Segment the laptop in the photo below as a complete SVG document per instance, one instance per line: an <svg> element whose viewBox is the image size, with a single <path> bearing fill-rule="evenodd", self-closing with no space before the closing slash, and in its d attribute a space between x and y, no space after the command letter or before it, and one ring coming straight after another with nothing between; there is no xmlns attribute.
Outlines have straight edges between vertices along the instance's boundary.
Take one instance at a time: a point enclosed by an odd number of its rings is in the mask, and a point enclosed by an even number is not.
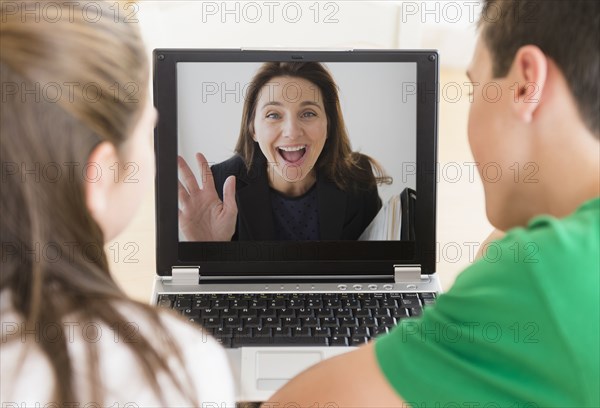
<svg viewBox="0 0 600 408"><path fill-rule="evenodd" d="M364 50L156 49L153 54L154 102L161 118L155 132L157 174L156 185L157 271L151 302L161 307L173 308L226 346L238 385L238 401L264 401L299 372L322 360L349 351L390 331L401 319L411 319L434 302L442 288L436 275L436 175L439 58L436 51ZM214 185L222 182L231 163L242 163L237 140L243 137L245 105L251 101L258 73L277 62L304 64L314 70L325 70L334 81L339 103L337 126L345 132L353 151L374 159L385 176L364 201L372 204L359 205L359 196L347 194L316 162L316 189L303 193L300 198L287 196L267 182L274 175L255 174L254 180L262 180L261 188L252 187L243 166L236 168L236 230L231 240L195 239L180 229L178 183L182 178L177 159L183 157L202 189L209 188L206 175L196 161L195 154L202 151L214 173ZM282 82L288 89L275 90L272 98L287 96L278 113L265 115L260 106L253 111L255 135L265 130L256 120L292 123L302 139L309 130L306 120L333 123L332 111L317 103L319 98L326 99L319 87L310 87L314 104L306 103L306 112L294 105L309 97L301 94L303 81L294 77L295 82ZM316 222L308 235L292 235L282 229L286 222L273 211L289 211L295 199L317 205ZM265 159L270 153L258 141L253 155ZM260 207L247 208L247 197L259 199ZM278 153L288 161L307 150L305 145L301 153ZM325 137L324 127L311 127L319 137ZM320 154L325 154L329 141L325 141Z"/></svg>

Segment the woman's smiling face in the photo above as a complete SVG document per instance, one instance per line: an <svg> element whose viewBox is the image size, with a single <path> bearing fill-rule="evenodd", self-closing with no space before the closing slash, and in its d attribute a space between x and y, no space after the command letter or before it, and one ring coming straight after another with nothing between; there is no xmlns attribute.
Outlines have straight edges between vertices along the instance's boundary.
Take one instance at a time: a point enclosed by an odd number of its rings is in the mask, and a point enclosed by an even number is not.
<svg viewBox="0 0 600 408"><path fill-rule="evenodd" d="M327 136L327 119L321 93L318 87L307 80L295 77L275 77L265 84L259 93L256 105L253 139L258 143L269 164L269 178L271 186L282 193L290 195L301 195L313 185L316 178L313 168L323 149Z"/></svg>

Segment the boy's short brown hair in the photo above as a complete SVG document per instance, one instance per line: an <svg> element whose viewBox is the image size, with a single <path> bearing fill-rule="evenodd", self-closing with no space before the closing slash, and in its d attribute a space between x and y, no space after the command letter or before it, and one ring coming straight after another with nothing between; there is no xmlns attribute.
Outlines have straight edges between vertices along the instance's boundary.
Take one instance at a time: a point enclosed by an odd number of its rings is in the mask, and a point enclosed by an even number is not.
<svg viewBox="0 0 600 408"><path fill-rule="evenodd" d="M583 121L596 137L600 139L600 90L599 86L600 68L600 1L594 0L484 0L484 7L479 23L483 40L491 53L494 77L502 77L507 74L519 48L529 44L537 46L550 58L555 62L564 75L576 102Z"/></svg>

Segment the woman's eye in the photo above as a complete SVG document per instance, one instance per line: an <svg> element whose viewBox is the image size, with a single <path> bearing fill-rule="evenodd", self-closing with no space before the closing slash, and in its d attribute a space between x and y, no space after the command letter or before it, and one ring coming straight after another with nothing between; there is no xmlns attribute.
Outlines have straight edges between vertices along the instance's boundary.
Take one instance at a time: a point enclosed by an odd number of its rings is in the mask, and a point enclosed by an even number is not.
<svg viewBox="0 0 600 408"><path fill-rule="evenodd" d="M317 116L316 113L315 113L311 111L304 112L302 116L307 117L313 117Z"/></svg>
<svg viewBox="0 0 600 408"><path fill-rule="evenodd" d="M280 117L278 113L270 113L266 115L267 118L274 119L278 119Z"/></svg>

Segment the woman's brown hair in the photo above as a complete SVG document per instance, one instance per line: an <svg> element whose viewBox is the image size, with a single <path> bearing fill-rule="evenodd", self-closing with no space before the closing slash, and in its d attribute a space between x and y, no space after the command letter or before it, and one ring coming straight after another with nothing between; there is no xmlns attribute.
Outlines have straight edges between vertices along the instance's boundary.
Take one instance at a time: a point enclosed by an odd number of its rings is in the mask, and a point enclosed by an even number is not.
<svg viewBox="0 0 600 408"><path fill-rule="evenodd" d="M36 329L35 342L51 366L55 379L53 402L57 407L79 400L74 385L74 365L69 356L67 337L62 323L67 316L78 316L78 321L105 324L109 327L128 327L129 322L120 311L122 306L133 309L150 323L157 340L157 347L141 334L128 330L119 331L119 342L128 347L137 360L146 380L163 401L156 375L164 371L192 405L197 405L189 389L190 379L179 381L167 364L167 353L175 355L182 364L182 354L167 332L154 308L129 299L110 275L104 247L104 234L86 206L84 171L90 153L99 142L107 141L114 144L120 156L124 155L124 145L135 128L148 101L149 68L140 33L135 24L124 22L127 12L116 13L116 2L106 3L102 1L53 3L53 14L42 14L43 1L1 2L0 47L0 69L2 93L0 132L2 177L1 208L1 253L0 292L10 295L12 309L24 320L20 330ZM104 406L96 345L88 340L86 347L93 389L91 399ZM47 327L61 328L60 336L50 338L42 334ZM21 332L10 339L19 340ZM57 7L63 16L58 18Z"/></svg>
<svg viewBox="0 0 600 408"><path fill-rule="evenodd" d="M342 114L339 99L337 86L332 76L326 68L318 62L268 62L262 65L251 81L243 109L239 138L235 150L243 159L248 170L251 169L255 152L259 147L252 137L254 132L253 125L256 112L257 101L264 86L275 77L283 77L302 78L312 83L320 90L327 118L327 138L322 152L315 165L317 172L322 176L336 184L339 189L352 192L375 188L377 184L391 184L392 180L385 172L379 163L367 155L352 151L351 145Z"/></svg>

